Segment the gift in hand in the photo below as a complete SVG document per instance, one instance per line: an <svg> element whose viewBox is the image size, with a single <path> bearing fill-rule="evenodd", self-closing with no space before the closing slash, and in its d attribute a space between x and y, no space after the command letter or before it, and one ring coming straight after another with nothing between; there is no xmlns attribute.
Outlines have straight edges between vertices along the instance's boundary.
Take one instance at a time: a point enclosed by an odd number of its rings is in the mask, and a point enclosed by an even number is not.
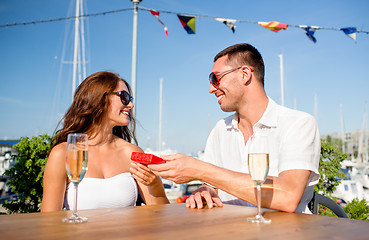
<svg viewBox="0 0 369 240"><path fill-rule="evenodd" d="M131 156L131 160L139 163L147 165L152 164L161 164L167 162L163 160L163 159L152 154L148 154L139 152L132 152Z"/></svg>

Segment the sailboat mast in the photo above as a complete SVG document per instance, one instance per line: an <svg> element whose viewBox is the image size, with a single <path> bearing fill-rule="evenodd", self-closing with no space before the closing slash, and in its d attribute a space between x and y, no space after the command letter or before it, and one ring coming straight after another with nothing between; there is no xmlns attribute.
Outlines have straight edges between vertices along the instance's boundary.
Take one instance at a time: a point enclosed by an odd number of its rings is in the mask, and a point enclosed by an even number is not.
<svg viewBox="0 0 369 240"><path fill-rule="evenodd" d="M81 63L82 65L82 74L80 74L79 83L79 85L82 81L82 80L86 78L86 66L85 49L85 42L84 25L84 18L82 17L81 20L80 24L81 34L81 51L80 51L82 55ZM83 0L81 0L80 3L80 9L81 15L83 16L84 15Z"/></svg>
<svg viewBox="0 0 369 240"><path fill-rule="evenodd" d="M80 0L76 0L76 4L75 21L75 29L74 44L74 48L73 67L73 76L72 95L72 99L73 101L73 97L76 87L77 68L78 59L79 41L79 27L80 21L79 23L80 5Z"/></svg>
<svg viewBox="0 0 369 240"><path fill-rule="evenodd" d="M284 106L284 87L283 72L283 54L280 54L278 55L280 59L280 77L281 87L280 85L281 89L281 105Z"/></svg>
<svg viewBox="0 0 369 240"><path fill-rule="evenodd" d="M345 150L345 133L344 124L343 113L342 104L340 104L340 115L341 131L342 147L342 151L343 153L347 152Z"/></svg>
<svg viewBox="0 0 369 240"><path fill-rule="evenodd" d="M314 95L314 113L316 121L319 123L318 120L318 100L316 92Z"/></svg>
<svg viewBox="0 0 369 240"><path fill-rule="evenodd" d="M138 4L143 0L130 0L132 1L134 5L133 14L133 27L132 46L132 60L131 79L131 85L133 100L133 105L136 106L136 85L137 65L137 31L138 11ZM135 118L136 115L136 110L137 106L132 109L132 113Z"/></svg>
<svg viewBox="0 0 369 240"><path fill-rule="evenodd" d="M368 145L368 141L366 133L366 131L368 127L368 119L367 108L367 104L365 104L364 116L363 117L362 129L360 133L358 151L358 158L361 162L362 163L367 163L368 161L368 151L367 147Z"/></svg>
<svg viewBox="0 0 369 240"><path fill-rule="evenodd" d="M160 78L160 83L159 100L159 119L158 136L158 150L160 154L162 150L162 94L163 82L163 78Z"/></svg>
<svg viewBox="0 0 369 240"><path fill-rule="evenodd" d="M83 4L83 0L76 0L75 22L74 27L74 39L73 62L73 72L72 95L72 102L73 100L73 96L76 89L77 83L78 79L78 86L82 81L82 80L86 78L86 69L85 48L84 27L83 20L84 19L80 17L84 14Z"/></svg>

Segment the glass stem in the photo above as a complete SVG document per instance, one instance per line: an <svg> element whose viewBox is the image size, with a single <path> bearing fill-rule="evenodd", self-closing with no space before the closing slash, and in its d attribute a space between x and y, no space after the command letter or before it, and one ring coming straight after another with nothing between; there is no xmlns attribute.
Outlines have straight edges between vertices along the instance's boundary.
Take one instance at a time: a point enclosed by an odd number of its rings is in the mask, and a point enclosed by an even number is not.
<svg viewBox="0 0 369 240"><path fill-rule="evenodd" d="M74 183L74 191L75 201L73 213L73 216L77 217L78 216L77 213L77 204L78 188L78 183Z"/></svg>
<svg viewBox="0 0 369 240"><path fill-rule="evenodd" d="M262 216L261 213L261 184L257 184L256 186L257 190L257 215L261 217Z"/></svg>

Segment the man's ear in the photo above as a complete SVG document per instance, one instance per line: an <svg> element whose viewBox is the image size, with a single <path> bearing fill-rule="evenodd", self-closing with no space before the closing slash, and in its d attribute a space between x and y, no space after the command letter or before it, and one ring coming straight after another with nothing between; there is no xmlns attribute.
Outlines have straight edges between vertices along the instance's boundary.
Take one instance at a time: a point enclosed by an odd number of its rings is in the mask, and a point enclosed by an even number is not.
<svg viewBox="0 0 369 240"><path fill-rule="evenodd" d="M242 66L241 69L243 76L243 84L245 85L249 85L251 83L252 75L252 69L251 71L250 67L246 66Z"/></svg>

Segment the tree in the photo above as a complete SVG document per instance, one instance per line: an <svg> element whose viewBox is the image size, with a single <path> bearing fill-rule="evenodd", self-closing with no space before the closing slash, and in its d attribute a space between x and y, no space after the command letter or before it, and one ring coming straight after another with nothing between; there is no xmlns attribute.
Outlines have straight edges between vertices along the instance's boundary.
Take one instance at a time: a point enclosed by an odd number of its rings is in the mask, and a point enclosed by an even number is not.
<svg viewBox="0 0 369 240"><path fill-rule="evenodd" d="M354 198L351 202L347 203L345 207L344 206L344 210L347 214L350 219L354 219L361 220L369 221L369 210L367 206L368 203L367 203L366 199L359 200L358 198Z"/></svg>
<svg viewBox="0 0 369 240"><path fill-rule="evenodd" d="M347 154L343 153L331 144L323 139L321 139L321 151L319 171L320 177L319 183L315 187L315 192L320 192L324 195L328 195L332 194L340 183L340 179L344 178L345 176L341 169L341 162L349 157Z"/></svg>
<svg viewBox="0 0 369 240"><path fill-rule="evenodd" d="M337 198L330 196L335 190L337 186L341 183L341 179L345 177L344 173L340 171L341 167L341 162L349 157L348 155L341 152L340 150L333 146L331 142L326 141L323 139L321 139L321 153L319 171L321 177L318 184L314 186L316 192L320 192L329 197L335 201L337 201ZM366 198L360 201L356 198L349 202L343 208L346 213L350 219L364 220L369 221L369 210L367 207L367 203ZM319 207L319 214L322 215L332 216L336 216L333 212L328 209L324 207Z"/></svg>
<svg viewBox="0 0 369 240"><path fill-rule="evenodd" d="M11 187L11 192L18 194L18 199L8 202L3 203L3 207L6 208L9 213L16 213L35 212L40 211L40 207L43 191L42 179L50 145L51 139L47 134L36 137L29 138L27 137L22 137L19 143L14 146L14 149L18 151L18 155L16 156L15 163L13 167L5 171L3 175L8 177L7 185Z"/></svg>

